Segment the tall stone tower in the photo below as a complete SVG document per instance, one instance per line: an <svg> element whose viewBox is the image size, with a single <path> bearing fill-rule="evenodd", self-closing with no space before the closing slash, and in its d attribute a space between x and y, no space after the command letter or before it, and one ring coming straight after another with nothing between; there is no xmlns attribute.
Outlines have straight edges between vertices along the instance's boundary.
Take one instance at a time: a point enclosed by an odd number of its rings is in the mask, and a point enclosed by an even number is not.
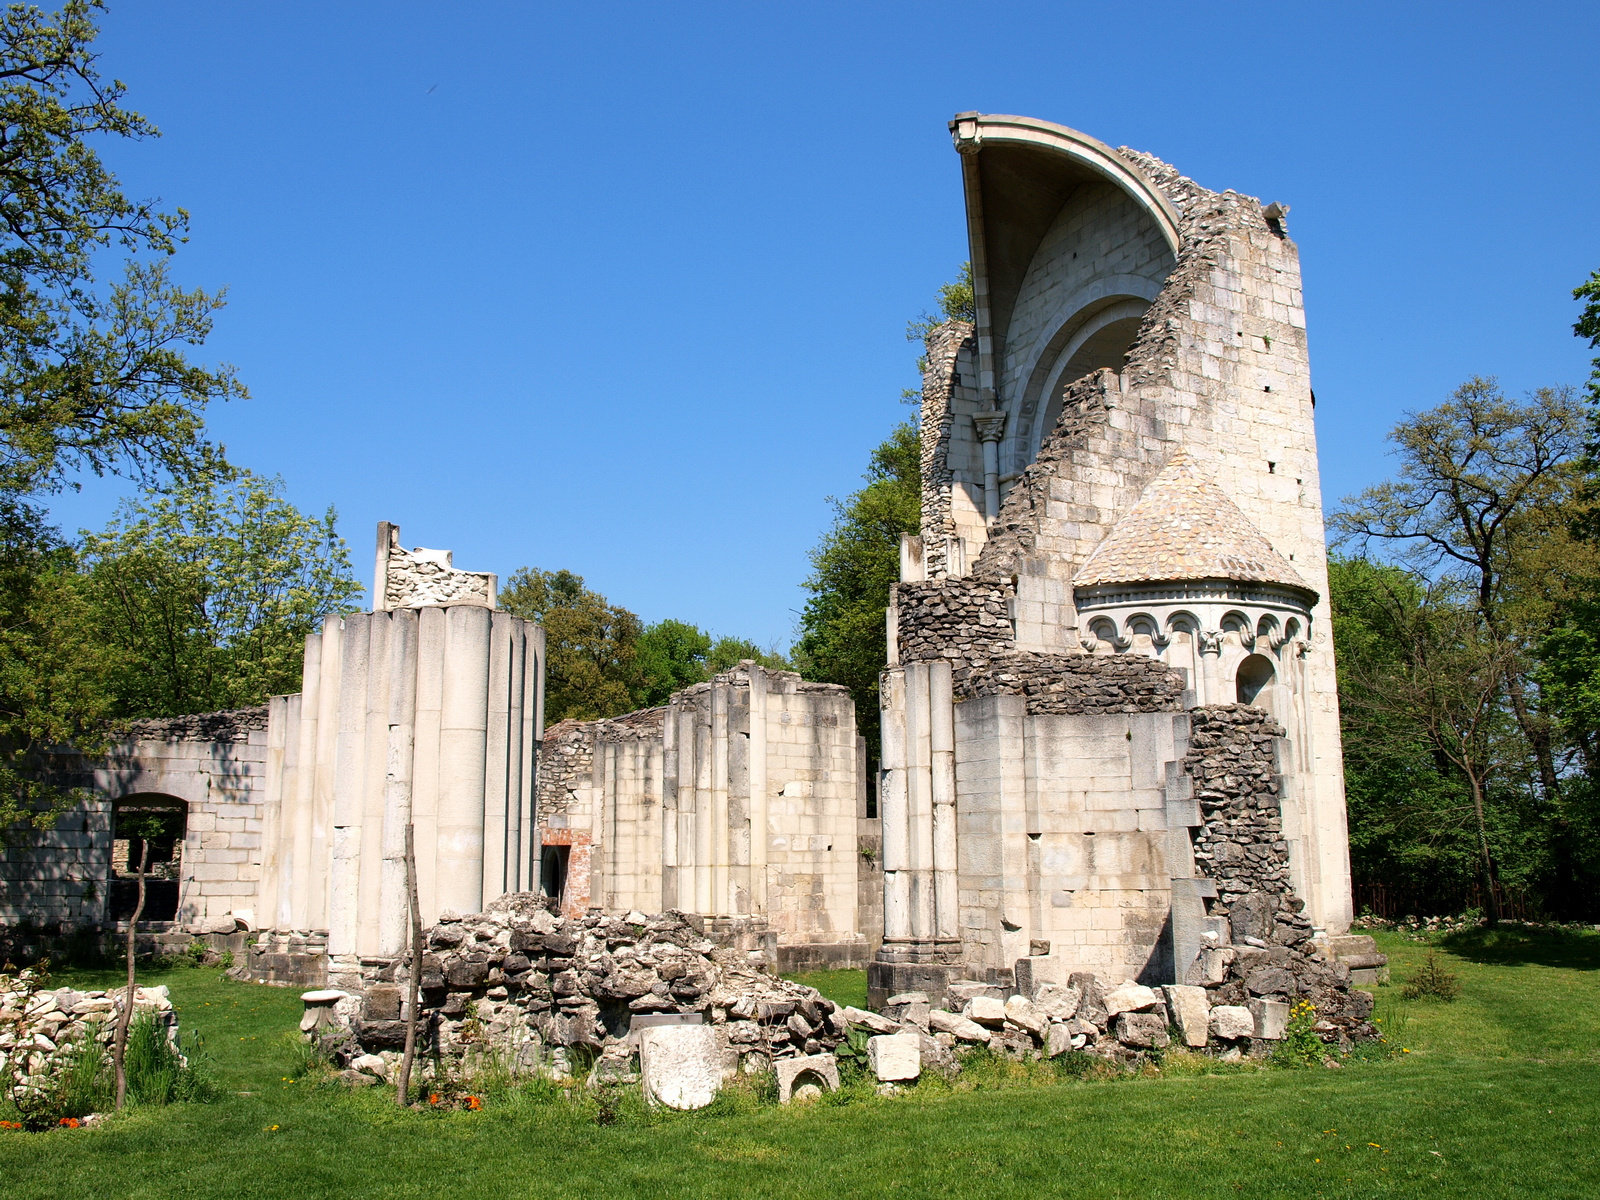
<svg viewBox="0 0 1600 1200"><path fill-rule="evenodd" d="M891 664L884 679L883 814L886 937L871 979L878 994L1033 959L1040 970L1079 968L1159 982L1181 979L1207 931L1216 933L1245 886L1225 861L1274 862L1266 874L1325 934L1343 933L1351 920L1347 838L1320 489L1299 265L1282 206L1204 189L1158 160L1042 120L964 113L950 124L962 167L976 300L976 323L950 322L931 335L924 389L922 536L907 539L889 624ZM1256 730L1224 753L1210 729Z"/></svg>

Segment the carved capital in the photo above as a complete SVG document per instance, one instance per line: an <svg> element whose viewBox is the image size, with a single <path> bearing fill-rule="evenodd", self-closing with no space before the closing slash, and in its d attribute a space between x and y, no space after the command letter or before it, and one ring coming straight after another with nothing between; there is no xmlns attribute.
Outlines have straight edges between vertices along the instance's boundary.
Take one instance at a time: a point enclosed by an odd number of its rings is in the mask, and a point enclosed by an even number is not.
<svg viewBox="0 0 1600 1200"><path fill-rule="evenodd" d="M1210 631L1200 631L1198 635L1199 641L1199 651L1203 654L1220 654L1224 634L1222 630L1212 630Z"/></svg>
<svg viewBox="0 0 1600 1200"><path fill-rule="evenodd" d="M972 421L981 442L998 442L1002 437L1007 417L1005 412L973 414Z"/></svg>

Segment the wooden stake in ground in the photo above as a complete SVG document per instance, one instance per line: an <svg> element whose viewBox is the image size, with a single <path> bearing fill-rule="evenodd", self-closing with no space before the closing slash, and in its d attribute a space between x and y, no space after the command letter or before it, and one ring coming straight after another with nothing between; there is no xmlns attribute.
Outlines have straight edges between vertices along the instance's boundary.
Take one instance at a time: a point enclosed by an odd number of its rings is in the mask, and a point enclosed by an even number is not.
<svg viewBox="0 0 1600 1200"><path fill-rule="evenodd" d="M414 826L408 822L405 828L405 867L411 930L409 978L404 1051L397 1082L396 1103L401 1106L408 1105L411 1072L414 1060L420 1003L420 977L422 969L423 949L422 928L414 843Z"/></svg>
<svg viewBox="0 0 1600 1200"><path fill-rule="evenodd" d="M116 1078L115 1107L120 1111L125 1105L127 1082L125 1063L126 1046L133 1012L136 988L136 928L144 907L146 894L145 875L148 862L148 838L139 836L140 850L137 870L137 904L129 921L125 947L127 975L127 995L118 1020L113 1047L113 1058Z"/></svg>

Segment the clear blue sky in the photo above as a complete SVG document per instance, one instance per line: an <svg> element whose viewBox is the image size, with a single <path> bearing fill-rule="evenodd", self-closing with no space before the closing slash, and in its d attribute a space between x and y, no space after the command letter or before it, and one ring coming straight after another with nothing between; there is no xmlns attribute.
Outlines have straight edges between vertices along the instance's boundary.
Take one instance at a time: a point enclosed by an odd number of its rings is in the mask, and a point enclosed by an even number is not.
<svg viewBox="0 0 1600 1200"><path fill-rule="evenodd" d="M1472 373L1496 374L1511 391L1586 377L1570 290L1600 264L1600 147L1595 90L1600 4L919 3L779 4L234 3L121 0L105 20L103 65L166 136L109 153L131 191L190 209L194 231L176 266L184 283L231 290L206 358L235 363L254 396L215 411L211 424L238 463L283 477L302 508L335 506L364 580L376 520L398 520L406 543L451 548L466 569L569 568L648 620L674 615L720 632L787 642L809 549L831 518L824 497L857 487L868 451L905 412L898 393L916 382L904 328L966 255L958 170L945 122L961 109L1036 115L1159 155L1203 184L1288 203L1304 270L1327 501L1384 475L1383 434L1404 409L1432 405ZM67 529L103 523L121 488L101 482L55 505Z"/></svg>

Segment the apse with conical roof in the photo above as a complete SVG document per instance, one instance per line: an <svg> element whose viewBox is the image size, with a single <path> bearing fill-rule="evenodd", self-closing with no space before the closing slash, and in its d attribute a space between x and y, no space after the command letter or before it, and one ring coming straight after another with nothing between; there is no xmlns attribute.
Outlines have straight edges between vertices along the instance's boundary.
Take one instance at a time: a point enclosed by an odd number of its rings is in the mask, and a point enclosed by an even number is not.
<svg viewBox="0 0 1600 1200"><path fill-rule="evenodd" d="M1276 585L1302 591L1315 600L1315 592L1186 450L1179 449L1146 487L1135 507L1117 522L1073 578L1078 589L1120 584L1213 580Z"/></svg>

